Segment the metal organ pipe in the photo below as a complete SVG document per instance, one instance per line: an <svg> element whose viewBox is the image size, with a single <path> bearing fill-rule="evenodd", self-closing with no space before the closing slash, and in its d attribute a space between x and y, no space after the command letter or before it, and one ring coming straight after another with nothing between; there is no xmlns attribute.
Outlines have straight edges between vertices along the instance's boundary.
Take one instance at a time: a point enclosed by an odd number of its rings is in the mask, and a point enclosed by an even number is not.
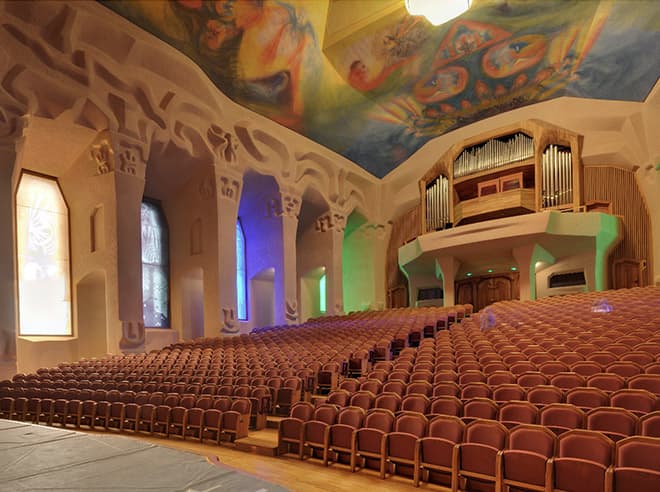
<svg viewBox="0 0 660 492"><path fill-rule="evenodd" d="M542 158L542 203L543 207L551 207L569 205L573 203L572 176L572 156L570 148L561 147L553 144L548 146L544 152Z"/></svg>
<svg viewBox="0 0 660 492"><path fill-rule="evenodd" d="M426 207L426 232L431 232L437 230L444 229L449 220L449 181L445 176L440 176L426 187L425 195Z"/></svg>
<svg viewBox="0 0 660 492"><path fill-rule="evenodd" d="M454 162L454 177L458 178L481 171L496 168L520 160L527 159L533 157L533 139L521 132L519 132L511 136L488 140L487 142L464 149Z"/></svg>

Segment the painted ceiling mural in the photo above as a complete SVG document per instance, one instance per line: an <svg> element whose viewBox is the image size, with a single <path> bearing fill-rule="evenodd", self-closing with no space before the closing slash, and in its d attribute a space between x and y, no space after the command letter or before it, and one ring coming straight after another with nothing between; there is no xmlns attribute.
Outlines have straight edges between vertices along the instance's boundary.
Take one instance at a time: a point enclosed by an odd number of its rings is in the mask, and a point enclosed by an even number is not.
<svg viewBox="0 0 660 492"><path fill-rule="evenodd" d="M422 18L408 16L403 7L329 47L320 46L328 9L328 0L229 0L201 1L107 0L101 3L186 54L200 66L221 91L233 100L312 139L345 156L378 177L383 177L429 140L457 128L504 111L561 96L642 101L657 81L660 70L660 3L656 0L601 1L595 0L474 0L472 8L457 20L434 28Z"/></svg>

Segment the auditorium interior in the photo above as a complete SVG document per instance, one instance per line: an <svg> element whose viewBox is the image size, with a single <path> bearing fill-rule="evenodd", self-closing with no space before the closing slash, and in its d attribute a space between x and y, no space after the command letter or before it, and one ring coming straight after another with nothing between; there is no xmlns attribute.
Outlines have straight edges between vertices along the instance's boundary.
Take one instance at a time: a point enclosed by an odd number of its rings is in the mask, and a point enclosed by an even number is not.
<svg viewBox="0 0 660 492"><path fill-rule="evenodd" d="M60 482L64 490L90 490L98 472L114 487L142 490L161 482L163 490L354 490L520 490L594 492L660 491L660 4L653 0L466 0L467 11L436 26L411 8L446 3L420 0L154 0L0 1L0 442L0 490L33 490ZM50 466L18 469L17 456L72 447ZM196 455L172 454L171 445ZM124 475L112 473L121 461Z"/></svg>

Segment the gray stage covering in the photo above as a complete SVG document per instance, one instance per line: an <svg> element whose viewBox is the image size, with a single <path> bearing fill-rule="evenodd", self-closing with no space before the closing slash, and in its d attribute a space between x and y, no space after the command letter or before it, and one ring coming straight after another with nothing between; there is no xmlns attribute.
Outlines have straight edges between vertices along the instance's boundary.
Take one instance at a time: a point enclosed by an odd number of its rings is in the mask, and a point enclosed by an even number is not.
<svg viewBox="0 0 660 492"><path fill-rule="evenodd" d="M286 492L286 489L232 469L211 464L202 456L155 445L125 437L82 433L69 430L0 419L0 490L13 492L36 491L163 491L209 492L213 491L252 492Z"/></svg>

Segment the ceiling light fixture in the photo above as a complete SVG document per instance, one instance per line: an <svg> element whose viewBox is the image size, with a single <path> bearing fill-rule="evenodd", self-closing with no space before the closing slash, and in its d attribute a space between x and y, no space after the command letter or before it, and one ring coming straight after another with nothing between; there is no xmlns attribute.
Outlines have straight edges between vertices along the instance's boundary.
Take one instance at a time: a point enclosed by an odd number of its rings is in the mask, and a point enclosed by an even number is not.
<svg viewBox="0 0 660 492"><path fill-rule="evenodd" d="M405 6L410 15L421 15L425 17L435 26L445 23L457 17L467 11L471 4L471 0L405 0Z"/></svg>

